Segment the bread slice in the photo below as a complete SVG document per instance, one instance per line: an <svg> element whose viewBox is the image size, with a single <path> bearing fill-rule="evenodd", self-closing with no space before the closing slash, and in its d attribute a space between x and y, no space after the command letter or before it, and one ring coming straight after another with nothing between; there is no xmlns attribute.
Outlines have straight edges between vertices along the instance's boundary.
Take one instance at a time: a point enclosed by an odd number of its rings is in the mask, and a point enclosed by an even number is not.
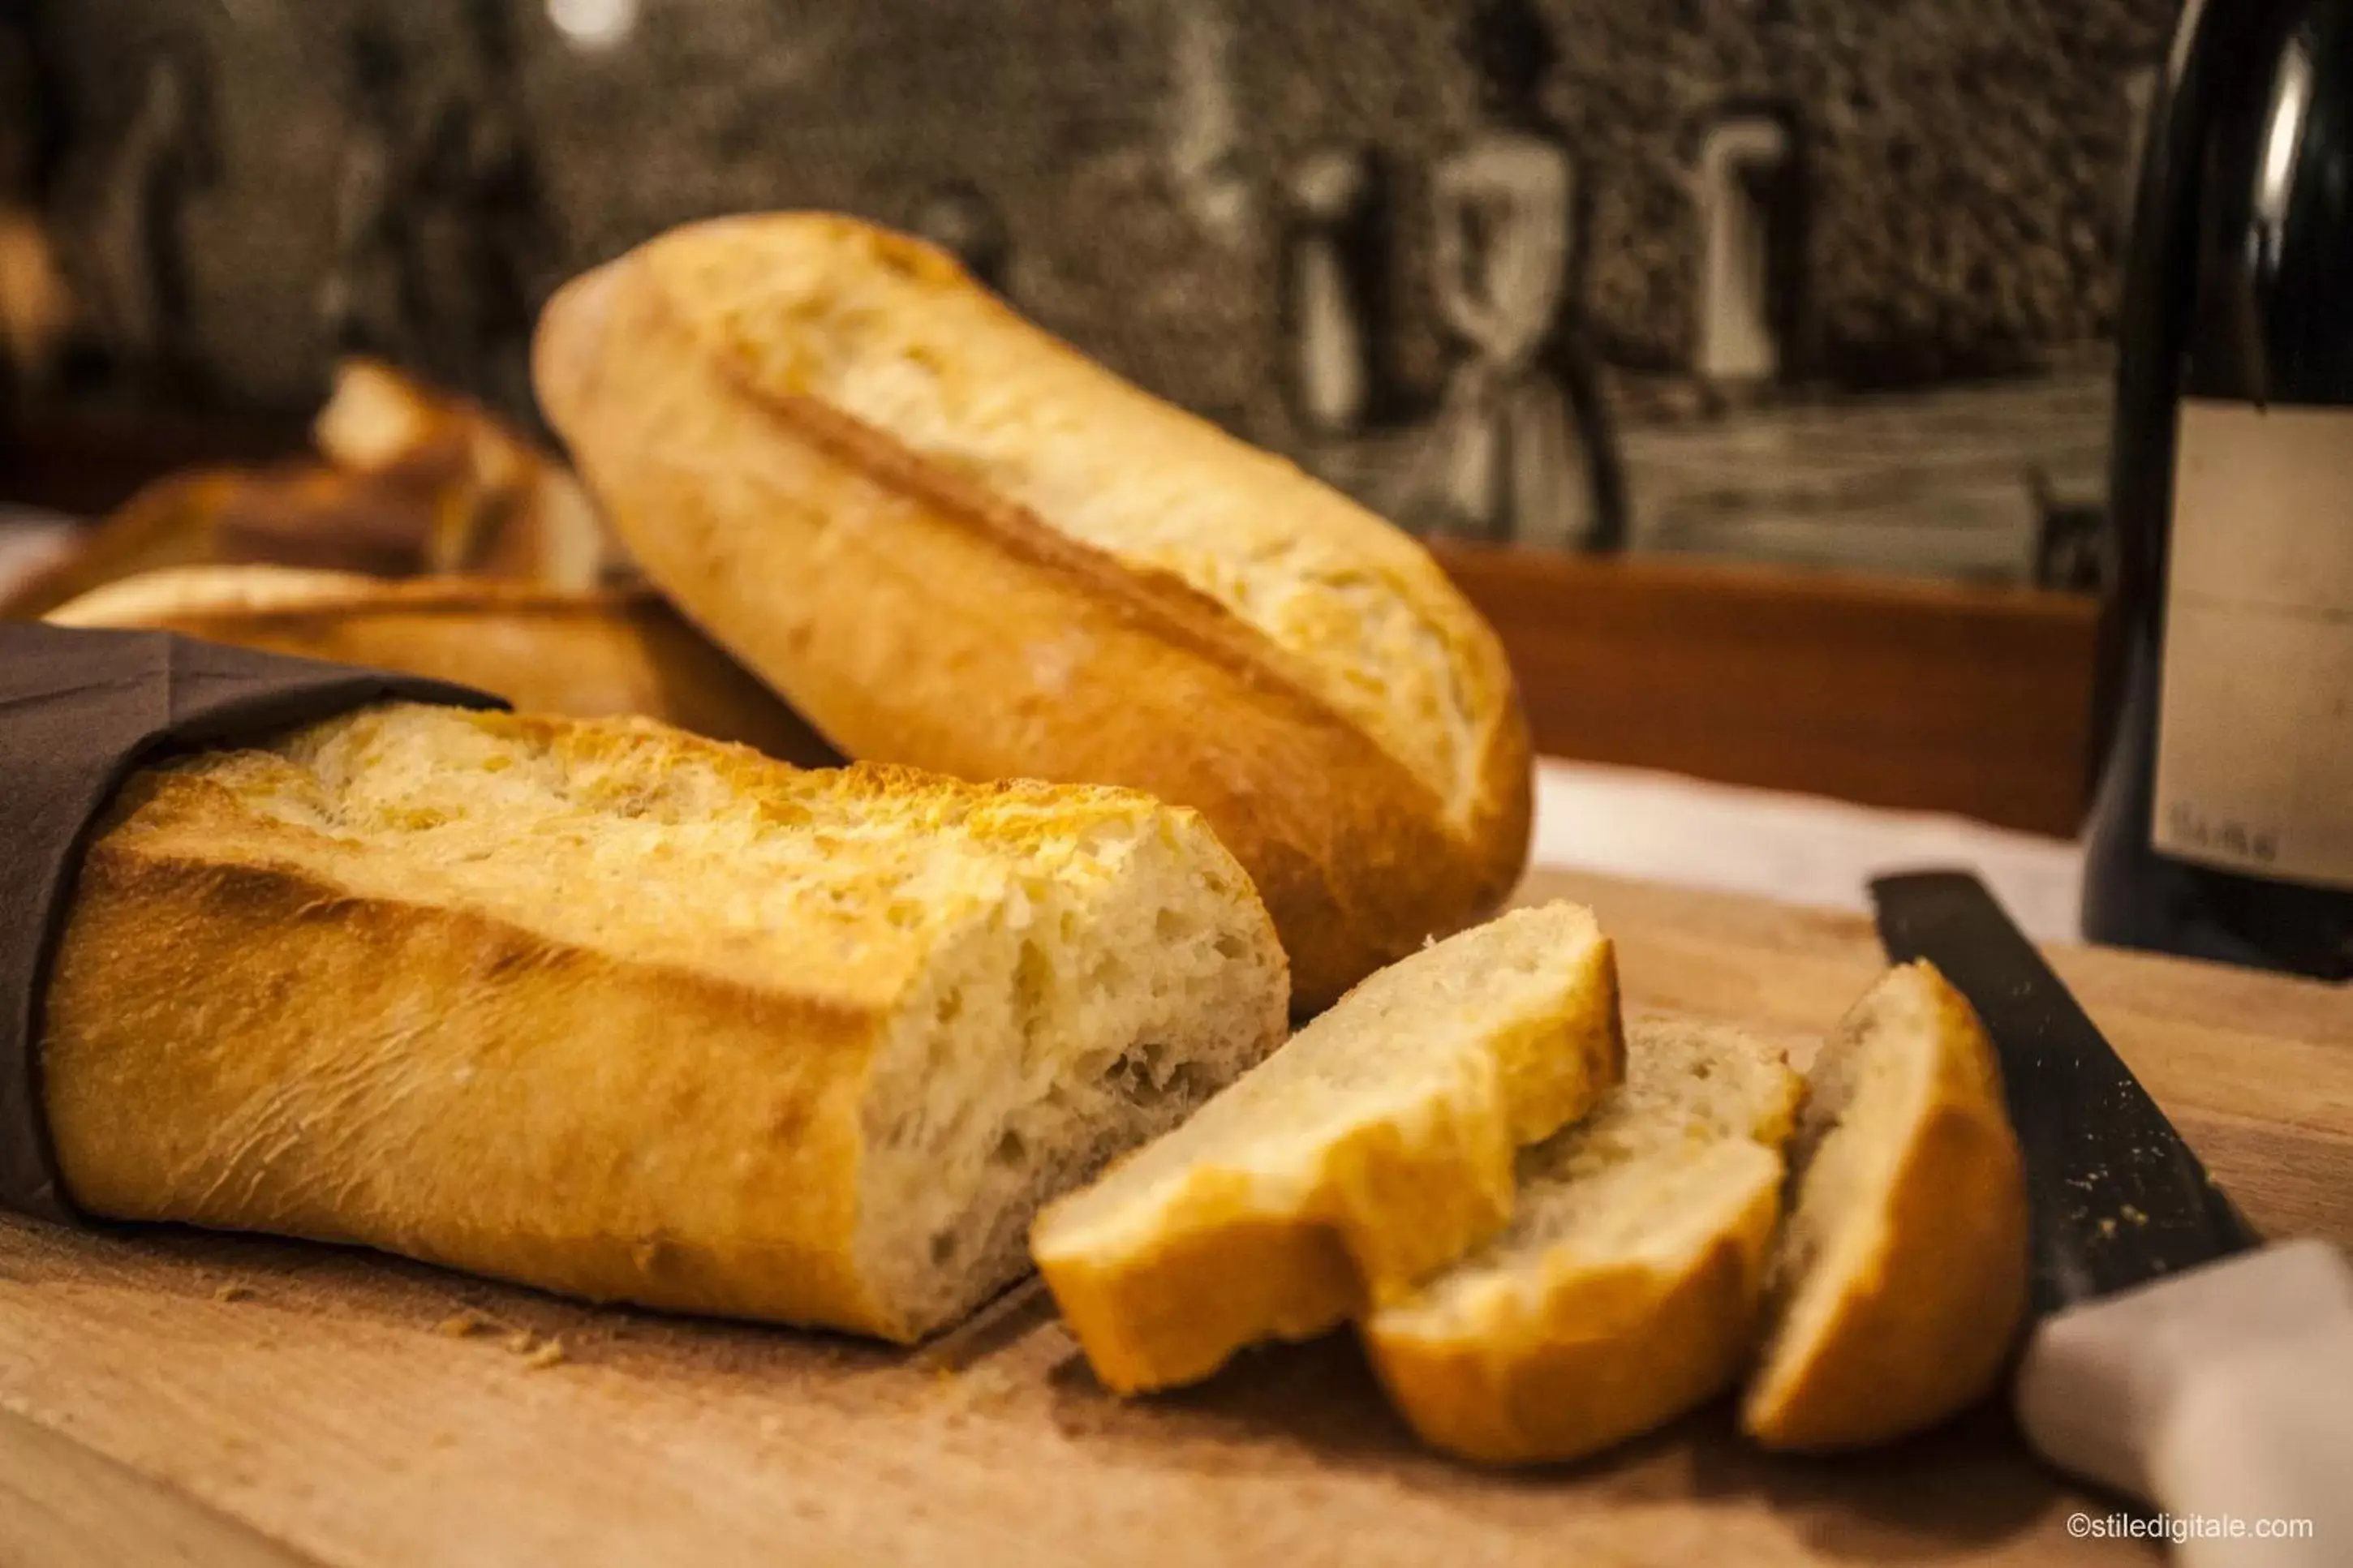
<svg viewBox="0 0 2353 1568"><path fill-rule="evenodd" d="M884 766L808 773L642 721L568 721L389 704L288 734L267 747L201 754L135 775L89 852L47 994L41 1077L69 1195L90 1213L349 1241L592 1298L853 1329L907 1342L948 1322L1025 1270L1025 1231L1037 1205L1180 1119L1279 1043L1287 1013L1283 956L1245 874L1197 816L1126 791L1023 784L974 786Z"/></svg>
<svg viewBox="0 0 2353 1568"><path fill-rule="evenodd" d="M1040 1215L1031 1243L1039 1268L1099 1379L1120 1394L1171 1386L1207 1377L1240 1348L1262 1339L1313 1336L1402 1292L1499 1228L1511 1215L1514 1152L1581 1115L1621 1074L1624 1056L1612 949L1585 909L1559 902L1506 914L1375 974L1185 1124Z"/></svg>
<svg viewBox="0 0 2353 1568"><path fill-rule="evenodd" d="M1984 1394L1999 1375L2025 1309L2028 1265L2022 1159L2006 1114L1995 1054L1968 1003L1926 961L1890 970L1843 1019L1809 1071L1810 1094L1792 1150L1798 1172L1793 1207L1774 1259L1773 1329L1744 1404L1743 1424L1754 1438L1775 1448L1827 1449L1876 1443L1937 1422Z"/></svg>
<svg viewBox="0 0 2353 1568"><path fill-rule="evenodd" d="M99 586L43 617L64 626L154 628L265 650L388 668L467 684L502 697L522 710L574 717L646 715L718 740L735 741L805 766L832 766L844 760L789 708L648 590L571 591L487 578L427 577L394 582L356 574L269 565L187 566L142 574Z"/></svg>
<svg viewBox="0 0 2353 1568"><path fill-rule="evenodd" d="M545 310L534 350L540 397L604 509L646 573L691 617L850 753L978 778L1019 776L1126 784L1200 810L1253 875L1290 951L1297 1001L1312 1012L1370 972L1500 905L1526 859L1531 784L1526 729L1500 642L1416 541L1302 471L1131 385L1018 316L935 249L844 216L794 213L696 224L569 284Z"/></svg>
<svg viewBox="0 0 2353 1568"><path fill-rule="evenodd" d="M1779 1052L1731 1027L1646 1017L1629 1027L1626 1080L1581 1121L1519 1154L1517 1205L1509 1228L1405 1300L1375 1311L1360 1328L1367 1353L1396 1406L1428 1443L1464 1458L1498 1464L1577 1458L1665 1421L1732 1385L1751 1356L1784 1173L1780 1148L1791 1134L1803 1085Z"/></svg>

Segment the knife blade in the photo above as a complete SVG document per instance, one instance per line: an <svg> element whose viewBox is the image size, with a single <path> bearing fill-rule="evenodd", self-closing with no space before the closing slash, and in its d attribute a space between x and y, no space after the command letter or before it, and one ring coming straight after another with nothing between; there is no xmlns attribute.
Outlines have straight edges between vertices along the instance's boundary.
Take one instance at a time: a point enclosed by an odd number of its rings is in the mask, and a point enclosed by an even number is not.
<svg viewBox="0 0 2353 1568"><path fill-rule="evenodd" d="M2261 1240L2063 984L1979 880L1967 872L1927 871L1882 877L1869 883L1882 942L1893 961L1927 958L1972 1003L1996 1047L2010 1116L2025 1155L2031 1222L2032 1304L2038 1316L2252 1248Z"/></svg>

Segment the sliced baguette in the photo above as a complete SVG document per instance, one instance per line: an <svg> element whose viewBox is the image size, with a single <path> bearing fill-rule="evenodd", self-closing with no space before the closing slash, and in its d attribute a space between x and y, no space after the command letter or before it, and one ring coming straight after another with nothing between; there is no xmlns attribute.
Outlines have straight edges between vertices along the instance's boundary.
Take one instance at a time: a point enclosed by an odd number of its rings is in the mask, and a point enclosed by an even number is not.
<svg viewBox="0 0 2353 1568"><path fill-rule="evenodd" d="M1251 872L1283 935L1302 1009L1325 1006L1359 978L1500 904L1526 859L1531 784L1526 729L1500 642L1419 543L1335 490L1120 379L1012 312L936 249L843 216L803 213L721 220L678 230L569 285L546 308L534 347L539 396L642 569L676 604L850 753L978 778L1025 776L1124 784L1199 809Z"/></svg>
<svg viewBox="0 0 2353 1568"><path fill-rule="evenodd" d="M1559 903L1509 913L1376 973L1185 1124L1042 1213L1032 1235L1033 1256L1100 1381L1123 1394L1198 1381L1252 1342L1315 1335L1398 1295L1498 1229L1511 1215L1514 1151L1582 1115L1622 1074L1624 1057L1613 952L1585 909Z"/></svg>
<svg viewBox="0 0 2353 1568"><path fill-rule="evenodd" d="M41 1082L69 1195L91 1214L345 1240L587 1297L859 1330L904 1342L954 1320L1025 1269L1024 1236L1037 1205L1179 1119L1279 1043L1287 1016L1283 956L1245 874L1197 816L1127 791L1023 784L974 786L884 766L808 773L642 721L571 721L389 704L290 733L267 746L201 754L135 775L89 851L46 996Z"/></svg>
<svg viewBox="0 0 2353 1568"><path fill-rule="evenodd" d="M571 591L484 578L430 577L389 581L356 574L269 565L187 566L147 573L107 584L53 610L43 618L65 626L154 628L276 652L378 667L470 685L504 698L522 710L584 718L642 714L717 740L739 742L804 766L830 766L843 760L801 718L648 590Z"/></svg>
<svg viewBox="0 0 2353 1568"><path fill-rule="evenodd" d="M1803 1084L1778 1051L1733 1028L1646 1017L1629 1027L1626 1079L1583 1121L1520 1153L1516 1208L1508 1229L1403 1301L1377 1310L1361 1325L1367 1353L1396 1406L1428 1443L1461 1457L1497 1464L1578 1458L1684 1412L1736 1383L1753 1350L1784 1170L1779 1149L1791 1134Z"/></svg>
<svg viewBox="0 0 2353 1568"><path fill-rule="evenodd" d="M2021 1154L2007 1118L1994 1052L1969 1005L1927 962L1890 970L1842 1020L1809 1070L1810 1093L1792 1150L1798 1173L1793 1205L1773 1263L1773 1328L1744 1403L1743 1426L1759 1443L1780 1448L1832 1449L1880 1442L1936 1423L1983 1395L1998 1377L2024 1310L2027 1281L2027 1222Z"/></svg>

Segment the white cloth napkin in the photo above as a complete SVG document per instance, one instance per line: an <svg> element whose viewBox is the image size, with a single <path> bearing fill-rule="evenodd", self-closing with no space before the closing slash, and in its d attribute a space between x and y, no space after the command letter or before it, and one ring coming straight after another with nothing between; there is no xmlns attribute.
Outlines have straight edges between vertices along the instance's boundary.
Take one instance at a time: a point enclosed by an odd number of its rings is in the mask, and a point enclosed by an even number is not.
<svg viewBox="0 0 2353 1568"><path fill-rule="evenodd" d="M1880 872L1938 866L1967 867L1983 878L2027 932L2043 942L2079 940L2080 847L2063 840L1994 827L1957 816L1876 809L1819 797L1707 783L1671 773L1546 758L1539 763L1535 858L1538 865L1750 894L1815 907L1867 911L1866 881Z"/></svg>

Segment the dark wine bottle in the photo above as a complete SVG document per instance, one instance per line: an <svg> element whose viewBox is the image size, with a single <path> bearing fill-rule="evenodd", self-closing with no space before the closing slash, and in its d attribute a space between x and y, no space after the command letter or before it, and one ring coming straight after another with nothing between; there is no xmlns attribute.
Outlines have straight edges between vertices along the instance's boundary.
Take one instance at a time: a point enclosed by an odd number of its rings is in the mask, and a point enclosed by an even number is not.
<svg viewBox="0 0 2353 1568"><path fill-rule="evenodd" d="M2088 834L2083 925L2091 939L2335 978L2353 977L2353 0L2189 0L2147 135L2121 320L2111 495L2117 558L2107 665L2113 718Z"/></svg>

